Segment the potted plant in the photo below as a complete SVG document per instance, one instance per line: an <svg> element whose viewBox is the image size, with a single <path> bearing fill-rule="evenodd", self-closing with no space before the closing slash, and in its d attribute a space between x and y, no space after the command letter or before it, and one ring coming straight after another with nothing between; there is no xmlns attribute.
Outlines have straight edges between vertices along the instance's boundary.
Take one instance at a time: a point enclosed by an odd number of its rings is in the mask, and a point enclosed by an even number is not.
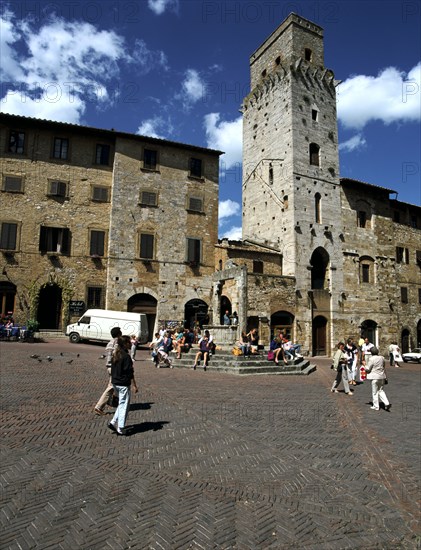
<svg viewBox="0 0 421 550"><path fill-rule="evenodd" d="M27 326L28 334L29 338L38 337L39 335L34 333L38 333L39 327L39 322L35 319L29 319L27 322Z"/></svg>

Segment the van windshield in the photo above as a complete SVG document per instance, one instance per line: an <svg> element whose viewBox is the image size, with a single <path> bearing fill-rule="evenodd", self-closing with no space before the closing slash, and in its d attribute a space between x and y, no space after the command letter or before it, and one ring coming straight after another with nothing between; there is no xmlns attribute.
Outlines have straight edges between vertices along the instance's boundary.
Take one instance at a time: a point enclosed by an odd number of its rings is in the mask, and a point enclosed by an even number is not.
<svg viewBox="0 0 421 550"><path fill-rule="evenodd" d="M87 324L91 324L90 323L91 318L87 316L83 316L79 321L79 323Z"/></svg>

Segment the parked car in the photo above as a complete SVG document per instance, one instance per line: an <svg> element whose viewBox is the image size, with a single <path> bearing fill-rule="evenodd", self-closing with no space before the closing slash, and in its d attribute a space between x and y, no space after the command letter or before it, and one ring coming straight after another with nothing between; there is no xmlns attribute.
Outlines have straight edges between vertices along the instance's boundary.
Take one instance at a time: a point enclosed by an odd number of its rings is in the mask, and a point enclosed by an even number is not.
<svg viewBox="0 0 421 550"><path fill-rule="evenodd" d="M410 352L402 354L403 361L406 362L416 362L421 363L421 348L415 348Z"/></svg>

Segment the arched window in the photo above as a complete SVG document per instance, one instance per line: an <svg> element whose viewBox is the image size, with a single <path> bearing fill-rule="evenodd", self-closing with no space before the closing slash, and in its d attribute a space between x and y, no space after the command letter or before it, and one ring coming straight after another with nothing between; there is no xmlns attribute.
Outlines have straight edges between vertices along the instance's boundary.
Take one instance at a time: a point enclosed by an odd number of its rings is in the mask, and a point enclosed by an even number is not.
<svg viewBox="0 0 421 550"><path fill-rule="evenodd" d="M322 224L321 217L321 197L320 193L316 193L315 198L315 222L320 224L321 222Z"/></svg>
<svg viewBox="0 0 421 550"><path fill-rule="evenodd" d="M327 289L329 286L328 271L329 259L330 261L329 255L324 248L318 247L313 253L311 257L310 263L312 267L311 272L311 288L315 290L318 289Z"/></svg>
<svg viewBox="0 0 421 550"><path fill-rule="evenodd" d="M320 166L320 146L315 143L311 143L309 147L309 155L310 165L319 166Z"/></svg>
<svg viewBox="0 0 421 550"><path fill-rule="evenodd" d="M273 181L274 177L272 164L270 164L269 167L269 184L272 185L273 185Z"/></svg>

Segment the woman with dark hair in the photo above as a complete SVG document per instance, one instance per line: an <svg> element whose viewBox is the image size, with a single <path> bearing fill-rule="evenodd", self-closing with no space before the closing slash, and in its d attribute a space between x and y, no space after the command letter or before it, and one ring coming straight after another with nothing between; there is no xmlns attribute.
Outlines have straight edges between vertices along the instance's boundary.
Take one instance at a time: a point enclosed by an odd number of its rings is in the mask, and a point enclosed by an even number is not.
<svg viewBox="0 0 421 550"><path fill-rule="evenodd" d="M107 426L119 435L125 435L124 430L130 403L130 389L132 384L136 393L139 391L134 377L133 362L130 356L131 340L129 336L120 336L117 341L117 345L112 355L111 370L111 378L114 389L118 395L119 403L112 420Z"/></svg>
<svg viewBox="0 0 421 550"><path fill-rule="evenodd" d="M344 342L339 342L337 346L337 350L334 356L333 361L333 368L337 371L337 375L333 383L330 391L334 393L338 393L337 389L342 379L344 390L347 395L352 396L348 381L348 374L347 370L348 356L344 350L345 346Z"/></svg>

